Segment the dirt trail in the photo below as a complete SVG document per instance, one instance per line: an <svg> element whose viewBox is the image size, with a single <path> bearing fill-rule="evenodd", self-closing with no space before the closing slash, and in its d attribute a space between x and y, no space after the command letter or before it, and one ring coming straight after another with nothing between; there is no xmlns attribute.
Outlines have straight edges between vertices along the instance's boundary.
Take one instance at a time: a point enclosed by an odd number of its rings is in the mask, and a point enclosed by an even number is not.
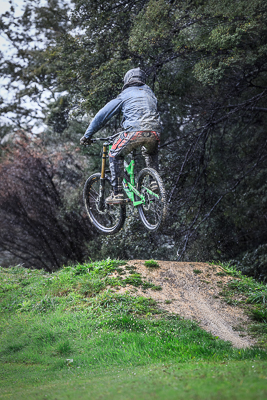
<svg viewBox="0 0 267 400"><path fill-rule="evenodd" d="M250 320L239 307L230 305L221 299L219 294L223 288L219 286L225 284L234 278L227 276L222 276L223 269L218 266L212 266L206 263L174 262L158 261L160 268L148 268L144 266L144 260L133 260L127 263L136 267L136 272L141 273L146 280L163 287L161 291L154 291L150 289L144 291L140 289L137 290L131 287L123 288L139 295L150 297L156 300L161 308L180 315L185 318L196 320L202 328L208 331L224 340L230 341L235 347L240 348L248 347L254 344L253 339L238 331L238 327L246 326Z"/></svg>

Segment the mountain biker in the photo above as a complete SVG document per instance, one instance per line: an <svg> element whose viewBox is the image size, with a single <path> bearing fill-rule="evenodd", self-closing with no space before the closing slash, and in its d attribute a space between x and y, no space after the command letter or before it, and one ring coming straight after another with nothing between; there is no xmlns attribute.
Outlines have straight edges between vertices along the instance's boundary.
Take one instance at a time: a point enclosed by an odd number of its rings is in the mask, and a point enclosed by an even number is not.
<svg viewBox="0 0 267 400"><path fill-rule="evenodd" d="M128 71L124 77L124 85L122 91L119 96L108 103L97 113L91 122L84 135L80 140L80 145L90 145L92 135L99 130L116 114L122 111L123 115L123 119L122 123L124 130L115 140L109 153L109 158L111 174L111 181L113 188L113 192L106 200L106 204L120 204L124 202L122 184L124 167L123 162L124 157L130 152L137 147L142 146L142 150L147 166L158 170L158 146L160 137L161 127L160 119L157 110L157 100L152 90L145 84L146 80L146 75L144 71L139 68L135 68ZM152 190L157 190L157 184L153 180L150 185Z"/></svg>

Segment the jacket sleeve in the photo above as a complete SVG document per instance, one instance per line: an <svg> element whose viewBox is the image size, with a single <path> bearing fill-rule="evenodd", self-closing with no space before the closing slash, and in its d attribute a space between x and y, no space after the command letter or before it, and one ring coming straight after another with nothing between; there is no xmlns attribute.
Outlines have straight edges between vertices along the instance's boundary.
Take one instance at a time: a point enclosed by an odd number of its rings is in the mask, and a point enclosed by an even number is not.
<svg viewBox="0 0 267 400"><path fill-rule="evenodd" d="M95 116L91 122L84 135L87 138L89 138L95 133L99 130L116 114L121 110L122 104L122 100L120 96L115 99L112 100L103 107Z"/></svg>

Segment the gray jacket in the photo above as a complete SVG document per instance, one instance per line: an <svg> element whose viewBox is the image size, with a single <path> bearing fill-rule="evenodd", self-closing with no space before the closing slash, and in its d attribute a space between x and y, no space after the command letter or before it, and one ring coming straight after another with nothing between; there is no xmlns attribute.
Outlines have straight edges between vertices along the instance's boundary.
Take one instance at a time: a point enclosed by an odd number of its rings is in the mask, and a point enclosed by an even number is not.
<svg viewBox="0 0 267 400"><path fill-rule="evenodd" d="M103 127L113 116L122 111L123 115L123 128L126 132L137 131L144 131L151 130L161 133L161 125L159 115L157 111L157 100L151 88L145 84L141 86L131 86L124 89L116 99L112 100L103 107L95 116L91 122L84 135L86 138L90 138L95 133Z"/></svg>

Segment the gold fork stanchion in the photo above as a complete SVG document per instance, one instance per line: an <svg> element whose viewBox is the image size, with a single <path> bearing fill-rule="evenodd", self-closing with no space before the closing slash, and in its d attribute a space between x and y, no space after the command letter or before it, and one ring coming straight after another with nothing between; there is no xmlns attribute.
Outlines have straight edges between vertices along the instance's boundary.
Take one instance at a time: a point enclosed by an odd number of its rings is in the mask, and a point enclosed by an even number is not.
<svg viewBox="0 0 267 400"><path fill-rule="evenodd" d="M105 177L105 171L106 163L107 151L107 147L106 142L103 146L102 162L101 173L101 179L104 179Z"/></svg>

